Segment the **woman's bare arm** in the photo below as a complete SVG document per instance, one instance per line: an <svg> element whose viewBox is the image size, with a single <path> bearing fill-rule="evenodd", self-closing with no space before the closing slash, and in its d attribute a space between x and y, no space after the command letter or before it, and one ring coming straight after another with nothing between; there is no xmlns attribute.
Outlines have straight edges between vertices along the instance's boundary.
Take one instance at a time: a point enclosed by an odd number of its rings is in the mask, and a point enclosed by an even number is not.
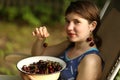
<svg viewBox="0 0 120 80"><path fill-rule="evenodd" d="M85 56L85 57L81 62L79 65L78 69L78 73L77 78L76 80L102 80L100 79L101 77L102 71L101 60L99 56L94 54L92 54Z"/></svg>
<svg viewBox="0 0 120 80"><path fill-rule="evenodd" d="M68 40L62 42L56 45L49 46L45 48L43 46L44 41L42 41L36 40L36 41L33 46L32 49L32 54L33 56L40 55L54 56L59 56L60 54L61 53L67 48L70 43Z"/></svg>
<svg viewBox="0 0 120 80"><path fill-rule="evenodd" d="M37 39L36 40L33 45L32 48L31 52L33 56L42 55L39 53L42 53L44 46L43 48L43 44L45 40L41 40Z"/></svg>

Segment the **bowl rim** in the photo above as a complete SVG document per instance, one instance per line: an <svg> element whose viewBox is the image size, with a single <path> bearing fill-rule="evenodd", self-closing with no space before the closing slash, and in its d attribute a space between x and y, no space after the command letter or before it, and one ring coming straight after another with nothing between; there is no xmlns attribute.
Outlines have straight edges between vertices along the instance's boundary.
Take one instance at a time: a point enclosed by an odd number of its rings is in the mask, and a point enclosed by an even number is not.
<svg viewBox="0 0 120 80"><path fill-rule="evenodd" d="M24 58L18 61L16 65L17 68L21 72L25 74L28 74L28 75L50 75L50 74L55 74L55 73L58 73L61 72L62 70L66 68L66 62L58 57L54 57L54 56L31 56L31 57ZM49 74L32 74L32 73L28 73L24 71L19 66L21 62L23 62L24 60L30 59L30 58L53 58L53 59L56 59L60 61L64 64L64 66L62 65L62 69L60 71L56 71L57 72L49 73ZM42 59L39 59L39 60L42 60ZM30 64L34 62L29 63ZM51 62L52 60L50 60ZM47 59L45 60L46 61ZM48 59L49 60L49 59ZM53 60L54 61L54 60ZM37 61L36 61L37 62ZM57 61L56 61L57 62Z"/></svg>

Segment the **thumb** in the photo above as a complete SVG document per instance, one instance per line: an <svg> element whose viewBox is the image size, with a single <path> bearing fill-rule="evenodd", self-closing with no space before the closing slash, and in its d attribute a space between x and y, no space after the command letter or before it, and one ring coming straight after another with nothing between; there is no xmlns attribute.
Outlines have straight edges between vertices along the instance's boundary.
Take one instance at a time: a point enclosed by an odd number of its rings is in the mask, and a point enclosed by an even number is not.
<svg viewBox="0 0 120 80"><path fill-rule="evenodd" d="M26 76L30 79L28 80L36 80L33 76L29 75Z"/></svg>

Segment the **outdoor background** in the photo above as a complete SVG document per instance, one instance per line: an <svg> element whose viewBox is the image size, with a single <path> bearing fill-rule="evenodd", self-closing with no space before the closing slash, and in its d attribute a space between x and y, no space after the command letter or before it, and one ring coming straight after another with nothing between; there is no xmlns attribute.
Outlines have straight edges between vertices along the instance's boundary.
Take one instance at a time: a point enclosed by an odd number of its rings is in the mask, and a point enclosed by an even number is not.
<svg viewBox="0 0 120 80"><path fill-rule="evenodd" d="M52 45L60 42L66 39L64 29L64 12L70 1L76 1L74 0L0 0L0 74L14 75L18 74L18 70L16 68L16 64L5 60L6 56L8 56L12 54L15 54L26 55L31 53L31 49L32 45L35 40L35 37L32 36L32 31L37 27L45 25L48 29L51 35L47 40L48 45ZM95 2L101 10L106 0L89 0ZM13 60L16 61L16 60L17 59Z"/></svg>

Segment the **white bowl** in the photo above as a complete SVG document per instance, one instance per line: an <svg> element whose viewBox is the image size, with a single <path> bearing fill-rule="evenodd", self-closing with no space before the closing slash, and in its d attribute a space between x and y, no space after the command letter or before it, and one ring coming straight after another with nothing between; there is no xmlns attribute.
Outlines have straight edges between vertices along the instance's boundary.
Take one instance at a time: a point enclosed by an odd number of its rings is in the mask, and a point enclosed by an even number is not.
<svg viewBox="0 0 120 80"><path fill-rule="evenodd" d="M32 57L29 57L21 60L17 63L17 67L19 71L24 73L27 74L26 72L22 70L22 68L24 65L28 65L27 66L33 63L34 62L38 62L40 60L45 60L43 61L51 60L49 61L59 62L62 67L63 68L59 71L49 74L29 74L31 75L37 80L57 80L59 77L61 71L66 67L66 63L62 60L58 58L49 56L36 56Z"/></svg>

